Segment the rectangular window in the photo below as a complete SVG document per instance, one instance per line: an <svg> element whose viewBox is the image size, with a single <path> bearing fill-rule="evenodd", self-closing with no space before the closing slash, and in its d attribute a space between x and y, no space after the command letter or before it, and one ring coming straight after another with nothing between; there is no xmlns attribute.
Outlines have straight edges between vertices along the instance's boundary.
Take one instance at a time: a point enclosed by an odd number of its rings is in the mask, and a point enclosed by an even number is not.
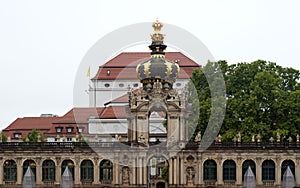
<svg viewBox="0 0 300 188"><path fill-rule="evenodd" d="M67 142L71 142L72 140L72 138L71 137L67 137Z"/></svg>
<svg viewBox="0 0 300 188"><path fill-rule="evenodd" d="M56 131L57 133L61 133L62 132L62 128L60 127L56 127Z"/></svg>
<svg viewBox="0 0 300 188"><path fill-rule="evenodd" d="M78 127L78 133L82 133L84 129L83 127Z"/></svg>
<svg viewBox="0 0 300 188"><path fill-rule="evenodd" d="M21 133L14 133L14 138L21 138Z"/></svg>
<svg viewBox="0 0 300 188"><path fill-rule="evenodd" d="M72 127L68 127L67 129L67 133L72 133L73 129Z"/></svg>

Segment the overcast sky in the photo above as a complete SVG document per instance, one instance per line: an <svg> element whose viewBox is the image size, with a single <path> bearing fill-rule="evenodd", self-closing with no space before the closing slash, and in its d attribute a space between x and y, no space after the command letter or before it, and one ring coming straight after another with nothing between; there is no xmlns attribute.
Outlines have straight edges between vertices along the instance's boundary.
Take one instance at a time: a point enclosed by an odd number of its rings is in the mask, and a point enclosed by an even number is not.
<svg viewBox="0 0 300 188"><path fill-rule="evenodd" d="M230 63L249 62L259 59L273 61L284 67L292 67L299 70L300 18L300 1L251 0L245 1L238 0L176 1L145 1L135 0L127 1L123 0L117 1L77 1L71 0L67 1L53 0L46 1L36 0L19 1L13 0L0 0L0 84L1 88L0 107L0 129L4 128L18 117L33 116L38 116L42 113L50 113L62 115L73 107L73 89L76 72L83 57L93 44L107 34L121 27L132 24L144 22L153 22L157 17L163 22L172 24L185 29L199 38L207 47L217 60L226 60ZM98 70L91 70L92 75Z"/></svg>

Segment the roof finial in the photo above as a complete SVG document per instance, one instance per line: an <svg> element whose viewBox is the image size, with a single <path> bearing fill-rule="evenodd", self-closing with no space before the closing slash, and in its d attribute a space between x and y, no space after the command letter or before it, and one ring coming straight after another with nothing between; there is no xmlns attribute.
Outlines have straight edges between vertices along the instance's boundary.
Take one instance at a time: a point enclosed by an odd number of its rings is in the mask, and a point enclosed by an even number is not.
<svg viewBox="0 0 300 188"><path fill-rule="evenodd" d="M155 33L152 35L151 36L152 41L163 41L164 37L164 35L160 33L162 26L163 28L163 23L161 23L158 19L158 17L155 22L153 22L152 26L154 29Z"/></svg>

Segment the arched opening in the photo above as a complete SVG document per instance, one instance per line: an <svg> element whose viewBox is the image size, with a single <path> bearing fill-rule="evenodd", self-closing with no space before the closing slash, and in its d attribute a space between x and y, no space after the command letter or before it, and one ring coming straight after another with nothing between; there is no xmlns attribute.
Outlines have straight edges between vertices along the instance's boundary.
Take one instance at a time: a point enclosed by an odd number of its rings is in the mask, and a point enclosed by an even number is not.
<svg viewBox="0 0 300 188"><path fill-rule="evenodd" d="M72 176L73 181L75 176L74 172L74 168L75 166L73 161L71 160L65 160L62 162L61 169L61 174L62 176L67 166L68 168L68 169L70 172Z"/></svg>
<svg viewBox="0 0 300 188"><path fill-rule="evenodd" d="M148 187L157 187L157 185L162 186L162 183L165 185L166 181L167 183L168 181L169 172L168 163L165 157L161 156L155 156L151 158L150 159L148 163L148 174L147 179L149 180L148 182L150 186ZM160 182L161 184L157 184Z"/></svg>
<svg viewBox="0 0 300 188"><path fill-rule="evenodd" d="M15 181L13 182L17 181L17 166L15 161L13 160L6 160L3 165L3 171L4 177L4 181Z"/></svg>
<svg viewBox="0 0 300 188"><path fill-rule="evenodd" d="M113 179L113 163L109 160L102 160L100 164L100 181L105 184L110 184Z"/></svg>
<svg viewBox="0 0 300 188"><path fill-rule="evenodd" d="M164 110L158 109L149 112L149 124L149 142L155 143L166 142L167 138L167 114Z"/></svg>
<svg viewBox="0 0 300 188"><path fill-rule="evenodd" d="M223 167L223 180L226 181L235 181L236 179L236 163L232 160L226 160L225 162L224 160Z"/></svg>
<svg viewBox="0 0 300 188"><path fill-rule="evenodd" d="M244 176L249 167L250 167L255 177L256 175L256 166L254 161L252 160L245 160L242 165L242 180L244 180Z"/></svg>
<svg viewBox="0 0 300 188"><path fill-rule="evenodd" d="M94 180L94 166L92 161L90 160L83 160L81 163L80 170L81 168L80 173L81 181L84 182L93 182Z"/></svg>
<svg viewBox="0 0 300 188"><path fill-rule="evenodd" d="M204 181L216 181L217 179L217 165L215 161L213 160L206 160L204 163L203 175Z"/></svg>
<svg viewBox="0 0 300 188"><path fill-rule="evenodd" d="M265 160L262 164L262 181L274 181L275 179L275 165L274 161L270 160Z"/></svg>
<svg viewBox="0 0 300 188"><path fill-rule="evenodd" d="M54 161L50 160L45 160L44 162L43 160L42 167L42 181L55 181L55 165Z"/></svg>
<svg viewBox="0 0 300 188"><path fill-rule="evenodd" d="M156 188L165 188L165 182L159 182L156 184Z"/></svg>
<svg viewBox="0 0 300 188"><path fill-rule="evenodd" d="M283 176L285 172L287 169L287 167L289 167L295 178L295 163L291 160L286 160L282 162L281 169L281 181L283 178Z"/></svg>
<svg viewBox="0 0 300 188"><path fill-rule="evenodd" d="M28 169L29 166L30 168L33 173L35 177L36 180L36 165L35 161L31 160L25 160L23 163L23 178Z"/></svg>

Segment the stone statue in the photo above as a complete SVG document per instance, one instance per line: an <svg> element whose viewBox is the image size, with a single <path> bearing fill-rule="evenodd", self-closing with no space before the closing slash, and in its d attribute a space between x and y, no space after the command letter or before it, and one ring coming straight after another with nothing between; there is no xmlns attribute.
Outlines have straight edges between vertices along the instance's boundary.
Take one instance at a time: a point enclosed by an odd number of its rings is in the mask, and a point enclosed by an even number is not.
<svg viewBox="0 0 300 188"><path fill-rule="evenodd" d="M241 142L241 136L240 132L238 132L237 137L237 141L240 142Z"/></svg>
<svg viewBox="0 0 300 188"><path fill-rule="evenodd" d="M251 140L253 142L255 142L255 136L253 134Z"/></svg>
<svg viewBox="0 0 300 188"><path fill-rule="evenodd" d="M128 167L124 167L122 170L122 177L123 183L129 183L129 168Z"/></svg>
<svg viewBox="0 0 300 188"><path fill-rule="evenodd" d="M274 142L274 138L272 137L271 136L269 140L272 144Z"/></svg>
<svg viewBox="0 0 300 188"><path fill-rule="evenodd" d="M297 144L298 143L300 138L299 134L297 134L296 139Z"/></svg>
<svg viewBox="0 0 300 188"><path fill-rule="evenodd" d="M196 136L194 140L196 142L201 142L201 131L199 131Z"/></svg>
<svg viewBox="0 0 300 188"><path fill-rule="evenodd" d="M277 138L277 142L280 142L280 135L277 131L277 136L276 134Z"/></svg>
<svg viewBox="0 0 300 188"><path fill-rule="evenodd" d="M187 176L187 180L190 181L194 179L195 172L194 168L190 166L191 167L187 167L186 172Z"/></svg>
<svg viewBox="0 0 300 188"><path fill-rule="evenodd" d="M221 137L220 133L216 139L217 142L221 143L222 141L222 135Z"/></svg>
<svg viewBox="0 0 300 188"><path fill-rule="evenodd" d="M37 142L41 142L41 135L39 133L37 136Z"/></svg>
<svg viewBox="0 0 300 188"><path fill-rule="evenodd" d="M288 141L290 144L293 140L291 136L290 137L289 135Z"/></svg>
<svg viewBox="0 0 300 188"><path fill-rule="evenodd" d="M256 136L257 142L258 142L262 141L259 139L261 139L261 135L259 134Z"/></svg>

